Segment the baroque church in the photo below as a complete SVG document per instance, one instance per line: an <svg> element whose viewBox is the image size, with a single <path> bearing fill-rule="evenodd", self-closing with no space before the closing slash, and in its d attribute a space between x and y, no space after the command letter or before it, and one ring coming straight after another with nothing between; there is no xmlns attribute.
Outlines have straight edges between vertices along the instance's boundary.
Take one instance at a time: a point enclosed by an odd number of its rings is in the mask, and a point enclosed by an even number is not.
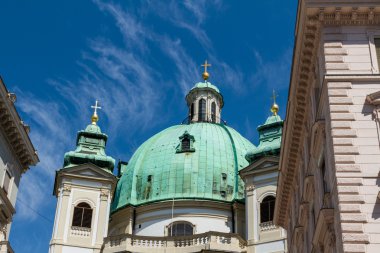
<svg viewBox="0 0 380 253"><path fill-rule="evenodd" d="M194 85L185 98L189 113L186 122L168 128L150 138L139 147L128 162L119 162L117 175L111 174L116 161L105 153L107 137L98 126L97 105L90 125L78 133L76 150L65 154L63 168L57 172L54 193L57 197L57 210L49 253L136 252L232 252L267 253L284 252L329 253L380 253L380 33L380 0L298 0L294 47L285 122L278 115L278 107L274 102L271 115L258 129L260 143L256 146L222 121L221 112L224 105L223 96L217 87L208 81L207 61L203 81Z"/></svg>
<svg viewBox="0 0 380 253"><path fill-rule="evenodd" d="M220 118L224 102L223 97L218 87L208 81L207 60L204 66L203 81L196 83L186 96L186 102L189 114L186 120L179 125L172 126L151 137L138 148L128 162L120 161L117 165L117 175L112 174L116 160L106 154L107 135L101 131L98 123L97 102L94 107L92 123L78 133L76 150L65 153L63 168L56 172L54 193L57 198L57 209L50 249L50 253L80 253L101 252L105 253L128 252L248 252L285 252L285 230L273 224L277 175L283 122L278 114L278 106L275 102L272 107L272 115L258 129L260 136L260 143L257 147L228 125Z"/></svg>

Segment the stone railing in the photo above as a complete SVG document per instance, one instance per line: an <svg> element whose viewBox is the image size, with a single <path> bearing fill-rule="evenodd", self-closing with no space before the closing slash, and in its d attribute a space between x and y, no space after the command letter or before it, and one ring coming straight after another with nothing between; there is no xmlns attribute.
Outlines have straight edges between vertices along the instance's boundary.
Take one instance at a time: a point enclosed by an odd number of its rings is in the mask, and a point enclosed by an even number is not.
<svg viewBox="0 0 380 253"><path fill-rule="evenodd" d="M274 221L268 221L270 222L266 222L260 223L260 231L268 231L272 230L277 229L277 226L272 222Z"/></svg>
<svg viewBox="0 0 380 253"><path fill-rule="evenodd" d="M72 226L70 230L70 234L71 236L86 237L90 237L91 233L91 228L82 227Z"/></svg>
<svg viewBox="0 0 380 253"><path fill-rule="evenodd" d="M246 241L236 234L215 232L206 232L208 233L197 234L190 236L162 237L138 236L127 234L112 236L106 238L105 240L103 253L107 253L123 251L140 252L144 253L147 252L151 253L152 252L158 253L163 252L167 253L176 251L176 249L181 248L181 252L199 252L203 249L214 250L223 250L229 252L246 252Z"/></svg>

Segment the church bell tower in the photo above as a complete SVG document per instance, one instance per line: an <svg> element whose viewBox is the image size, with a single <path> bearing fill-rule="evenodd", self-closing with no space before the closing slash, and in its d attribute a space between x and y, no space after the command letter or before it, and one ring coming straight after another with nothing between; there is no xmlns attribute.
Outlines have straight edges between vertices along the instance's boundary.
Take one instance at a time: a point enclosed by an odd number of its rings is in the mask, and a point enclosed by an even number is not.
<svg viewBox="0 0 380 253"><path fill-rule="evenodd" d="M101 132L101 128L97 125L98 117L97 113L98 105L97 101L95 105L91 107L95 109L92 119L92 123L86 127L86 129L78 132L75 151L71 151L65 154L63 168L56 172L54 190L54 194L57 198L57 205L52 238L50 244L50 253L100 253L103 242L103 238L107 236L109 218L110 206L117 179L112 173L116 161L111 157L106 155L105 150L107 135Z"/></svg>

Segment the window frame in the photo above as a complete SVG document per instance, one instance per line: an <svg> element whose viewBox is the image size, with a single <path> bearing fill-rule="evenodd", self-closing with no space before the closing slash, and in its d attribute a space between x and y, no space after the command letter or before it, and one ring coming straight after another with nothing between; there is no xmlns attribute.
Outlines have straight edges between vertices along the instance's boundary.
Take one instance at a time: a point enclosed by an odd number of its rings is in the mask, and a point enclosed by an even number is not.
<svg viewBox="0 0 380 253"><path fill-rule="evenodd" d="M369 48L371 61L372 71L373 74L379 74L380 72L380 64L377 59L378 59L376 51L375 41L375 37L376 39L380 39L380 29L376 29L378 30L368 30L367 33L368 38L369 42Z"/></svg>
<svg viewBox="0 0 380 253"><path fill-rule="evenodd" d="M260 220L259 224L262 224L268 222L273 222L274 216L274 212L275 206L276 196L272 194L266 194L262 199L260 203L259 211L260 213ZM269 216L268 220L264 221L263 222L263 217L262 213L263 213L264 204L267 202L264 200L268 198L272 198L274 199L269 202L268 200L269 206ZM271 211L270 207L270 203L272 203L273 201L273 208ZM272 220L271 218L272 215Z"/></svg>
<svg viewBox="0 0 380 253"><path fill-rule="evenodd" d="M181 220L180 221L176 221L172 222L166 226L166 235L169 237L173 237L171 228L175 225L182 224L183 224L191 226L192 230L192 234L186 235L173 235L176 236L191 236L195 234L196 232L196 226L190 222L189 221ZM185 232L185 228L184 226L184 230Z"/></svg>
<svg viewBox="0 0 380 253"><path fill-rule="evenodd" d="M94 212L94 208L88 203L85 201L81 201L75 205L73 209L71 226L74 227L78 227L82 228L91 229L92 227L92 221ZM85 219L84 220L85 210L90 210L90 216L89 226L87 226L83 224ZM76 222L74 225L76 213L76 212L78 209L82 209L81 212L80 224L79 226ZM78 206L82 204L89 206L87 207Z"/></svg>

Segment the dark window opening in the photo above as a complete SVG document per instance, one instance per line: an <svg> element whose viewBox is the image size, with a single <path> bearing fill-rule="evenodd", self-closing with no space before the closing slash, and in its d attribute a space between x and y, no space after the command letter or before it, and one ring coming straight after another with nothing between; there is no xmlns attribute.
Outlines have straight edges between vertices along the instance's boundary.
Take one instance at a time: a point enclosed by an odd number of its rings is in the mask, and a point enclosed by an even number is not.
<svg viewBox="0 0 380 253"><path fill-rule="evenodd" d="M225 180L227 179L227 174L226 173L222 173L222 179Z"/></svg>
<svg viewBox="0 0 380 253"><path fill-rule="evenodd" d="M206 121L206 100L204 99L200 99L199 102L199 109L198 107L199 112L198 121Z"/></svg>
<svg viewBox="0 0 380 253"><path fill-rule="evenodd" d="M91 207L86 203L82 202L75 206L74 210L72 226L83 227L87 228L91 228L92 214L93 211Z"/></svg>
<svg viewBox="0 0 380 253"><path fill-rule="evenodd" d="M323 160L321 166L322 181L323 185L323 195L328 192L328 190L326 178L326 167L325 160Z"/></svg>
<svg viewBox="0 0 380 253"><path fill-rule="evenodd" d="M275 197L271 196L268 196L264 198L260 206L260 211L261 223L273 221L274 212L275 204Z"/></svg>
<svg viewBox="0 0 380 253"><path fill-rule="evenodd" d="M190 139L187 137L185 137L182 141L181 143L182 151L189 151L190 149Z"/></svg>
<svg viewBox="0 0 380 253"><path fill-rule="evenodd" d="M152 175L148 175L147 182L151 182L152 180Z"/></svg>
<svg viewBox="0 0 380 253"><path fill-rule="evenodd" d="M194 116L194 103L191 104L190 115L190 120L192 120Z"/></svg>
<svg viewBox="0 0 380 253"><path fill-rule="evenodd" d="M211 109L211 114L212 122L215 123L216 121L216 106L215 102L212 102Z"/></svg>
<svg viewBox="0 0 380 253"><path fill-rule="evenodd" d="M171 236L186 236L193 235L194 233L194 228L192 224L187 222L176 222L168 226L168 235Z"/></svg>

